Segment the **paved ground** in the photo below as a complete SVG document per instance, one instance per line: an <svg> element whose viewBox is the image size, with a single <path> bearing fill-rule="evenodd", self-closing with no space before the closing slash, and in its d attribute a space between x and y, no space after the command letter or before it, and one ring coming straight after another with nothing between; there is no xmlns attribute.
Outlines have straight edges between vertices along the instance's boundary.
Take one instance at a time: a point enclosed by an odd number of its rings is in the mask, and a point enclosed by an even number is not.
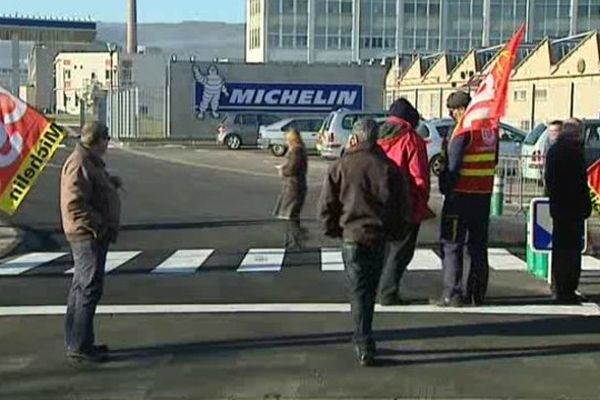
<svg viewBox="0 0 600 400"><path fill-rule="evenodd" d="M274 165L282 161L257 151L235 152L173 148L140 148L134 152L113 149L107 164L125 179L124 224L119 243L112 250L111 266L98 324L98 339L114 348L114 361L99 367L75 371L64 362L62 346L62 312L69 281L70 256L58 225L58 167L68 152L62 149L12 222L24 231L25 242L0 267L0 398L15 399L90 398L94 399L269 398L521 398L597 398L600 356L599 329L600 260L590 256L581 289L593 302L579 307L561 308L550 305L547 285L524 272L521 225L514 219L492 223L492 240L498 249L491 274L490 307L442 312L424 304L438 293L437 220L427 222L420 239L419 256L403 282L406 295L416 306L381 309L376 319L382 358L381 367L366 371L355 368L348 342L350 328L344 289L344 275L334 261L326 264L324 251L338 244L320 236L313 217L326 161L310 160L310 188L305 214L310 236L305 251L269 253L282 247L285 226L269 216L280 186ZM197 254L187 270L154 273L181 250L211 250ZM440 197L434 196L431 204L439 210Z"/></svg>

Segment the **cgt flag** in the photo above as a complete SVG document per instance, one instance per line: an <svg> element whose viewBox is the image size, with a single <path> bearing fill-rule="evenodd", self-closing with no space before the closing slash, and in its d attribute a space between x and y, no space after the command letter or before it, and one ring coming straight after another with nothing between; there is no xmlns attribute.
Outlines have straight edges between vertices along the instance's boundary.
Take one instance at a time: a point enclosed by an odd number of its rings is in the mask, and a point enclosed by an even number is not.
<svg viewBox="0 0 600 400"><path fill-rule="evenodd" d="M0 86L0 210L10 214L15 212L37 179L65 136L64 130L57 125L48 121L44 116Z"/></svg>
<svg viewBox="0 0 600 400"><path fill-rule="evenodd" d="M492 68L482 81L472 99L464 115L455 128L454 134L459 135L468 131L479 130L485 130L497 132L500 118L505 114L507 103L508 84L511 72L517 55L517 51L524 37L525 31L525 26L523 23L508 43L500 53L497 60Z"/></svg>
<svg viewBox="0 0 600 400"><path fill-rule="evenodd" d="M598 160L589 167L587 171L588 175L588 184L590 191L591 202L594 210L600 216L600 160Z"/></svg>

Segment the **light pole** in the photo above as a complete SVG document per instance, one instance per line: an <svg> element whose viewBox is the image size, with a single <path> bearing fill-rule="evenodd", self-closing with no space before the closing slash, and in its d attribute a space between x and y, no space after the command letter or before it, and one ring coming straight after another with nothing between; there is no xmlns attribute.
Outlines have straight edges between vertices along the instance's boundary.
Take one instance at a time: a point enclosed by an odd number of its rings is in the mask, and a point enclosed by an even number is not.
<svg viewBox="0 0 600 400"><path fill-rule="evenodd" d="M109 98L108 105L107 120L108 118L107 124L112 132L112 130L113 100L114 71L113 56L117 49L117 44L110 42L112 43L106 43L107 49L109 53L110 57L110 65L109 82L109 86L108 96Z"/></svg>

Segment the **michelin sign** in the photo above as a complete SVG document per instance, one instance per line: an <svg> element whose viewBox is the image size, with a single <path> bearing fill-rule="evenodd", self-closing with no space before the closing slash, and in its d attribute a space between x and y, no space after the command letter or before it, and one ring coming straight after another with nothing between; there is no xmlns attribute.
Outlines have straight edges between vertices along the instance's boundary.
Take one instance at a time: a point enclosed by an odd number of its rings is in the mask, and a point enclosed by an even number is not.
<svg viewBox="0 0 600 400"><path fill-rule="evenodd" d="M362 85L341 83L320 84L316 83L254 82L227 81L225 77L221 75L216 65L209 65L204 72L200 66L192 65L195 82L195 110L197 119L203 120L209 115L215 119L221 118L221 112L247 112L251 111L289 113L324 113L341 108L359 111L363 110L364 104L364 89Z"/></svg>

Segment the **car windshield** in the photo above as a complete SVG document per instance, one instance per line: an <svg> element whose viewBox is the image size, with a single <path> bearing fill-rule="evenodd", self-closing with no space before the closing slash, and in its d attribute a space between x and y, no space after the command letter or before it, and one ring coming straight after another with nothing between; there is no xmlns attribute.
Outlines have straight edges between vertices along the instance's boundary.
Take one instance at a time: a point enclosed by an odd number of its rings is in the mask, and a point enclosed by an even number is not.
<svg viewBox="0 0 600 400"><path fill-rule="evenodd" d="M535 145L539 139L545 131L547 127L545 124L538 124L525 138L524 142L522 142L526 145Z"/></svg>

